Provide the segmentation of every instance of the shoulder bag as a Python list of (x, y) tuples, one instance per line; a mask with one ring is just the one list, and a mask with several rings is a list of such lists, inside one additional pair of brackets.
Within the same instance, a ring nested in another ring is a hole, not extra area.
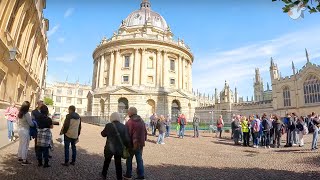
[(122, 153), (121, 157), (124, 159), (127, 159), (130, 155), (128, 150), (125, 145), (124, 145), (121, 137), (118, 131), (118, 129), (117, 129), (115, 124), (113, 123), (112, 123), (115, 130), (117, 134), (117, 136), (122, 146)]

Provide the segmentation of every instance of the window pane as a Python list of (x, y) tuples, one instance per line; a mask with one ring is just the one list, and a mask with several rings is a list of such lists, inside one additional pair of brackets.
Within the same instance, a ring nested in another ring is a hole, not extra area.
[(125, 56), (125, 62), (124, 67), (128, 68), (130, 64), (130, 56)]

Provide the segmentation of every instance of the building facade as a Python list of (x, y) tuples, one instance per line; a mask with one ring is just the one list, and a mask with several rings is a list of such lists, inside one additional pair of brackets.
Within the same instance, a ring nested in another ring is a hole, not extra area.
[(73, 104), (76, 108), (76, 112), (80, 115), (86, 115), (87, 109), (87, 103), (88, 105), (87, 96), (88, 94), (91, 89), (91, 86), (87, 85), (83, 85), (78, 83), (56, 82), (52, 84), (48, 84), (45, 91), (45, 97), (50, 98), (52, 99), (54, 103), (52, 109), (50, 109), (50, 113), (58, 112), (56, 113), (68, 112), (68, 107)]
[(133, 12), (122, 22), (117, 32), (116, 31), (110, 39), (104, 38), (93, 53), (94, 65), (93, 76), (92, 91), (88, 96), (89, 101), (88, 112), (95, 116), (104, 116), (108, 117), (113, 112), (119, 112), (125, 114), (129, 106), (135, 106), (143, 118), (148, 118), (153, 112), (166, 115), (171, 113), (174, 119), (179, 113), (185, 114), (188, 118), (193, 115), (196, 104), (195, 98), (192, 92), (192, 71), (193, 55), (188, 47), (183, 40), (178, 39), (177, 41), (173, 39), (173, 34), (163, 17), (157, 13), (151, 10), (151, 3), (147, 0), (143, 0), (140, 5), (140, 9)]
[(320, 66), (310, 62), (308, 53), (306, 49), (306, 64), (298, 72), (296, 69), (294, 63), (292, 63), (292, 75), (284, 78), (280, 76), (279, 69), (277, 65), (271, 57), (270, 70), (270, 74), (272, 85), (272, 91), (267, 84), (267, 90), (264, 90), (263, 86), (263, 82), (260, 76), (259, 69), (256, 69), (255, 79), (253, 87), (254, 89), (254, 95), (251, 101), (243, 101), (243, 98), (239, 98), (239, 102), (232, 98), (233, 97), (237, 96), (237, 93), (233, 93), (226, 82), (224, 89), (220, 94), (220, 97), (215, 99), (215, 104), (211, 106), (196, 107), (196, 112), (206, 121), (211, 121), (211, 119), (217, 119), (219, 115), (222, 115), (226, 122), (230, 122), (233, 114), (239, 114), (246, 115), (267, 113), (268, 114), (276, 114), (283, 117), (288, 113), (296, 112), (299, 115), (305, 116), (313, 112), (320, 113)]
[(1, 0), (0, 3), (0, 109), (0, 113), (9, 106), (10, 102), (14, 102), (20, 105), (23, 101), (27, 100), (31, 102), (32, 107), (34, 107), (44, 89), (47, 69), (47, 52), (48, 44), (47, 33), (49, 26), (49, 21), (43, 17), (43, 11), (46, 7), (46, 0)]

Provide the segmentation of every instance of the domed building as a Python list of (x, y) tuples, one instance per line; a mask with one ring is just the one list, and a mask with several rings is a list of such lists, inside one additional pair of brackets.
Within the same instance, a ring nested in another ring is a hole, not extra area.
[(196, 103), (195, 98), (192, 92), (192, 65), (194, 58), (189, 47), (181, 40), (173, 40), (173, 34), (165, 19), (161, 15), (151, 10), (151, 3), (147, 0), (143, 0), (140, 5), (140, 9), (133, 12), (125, 19), (122, 22), (117, 32), (116, 31), (110, 39), (104, 38), (93, 53), (94, 64), (92, 90), (88, 96), (88, 111), (94, 116), (102, 116), (109, 117), (110, 114), (117, 111), (125, 116), (128, 108), (134, 105), (138, 110), (138, 114), (144, 118), (149, 118), (154, 113), (166, 115), (170, 114), (174, 119), (179, 113), (183, 113), (190, 120), (193, 115)]

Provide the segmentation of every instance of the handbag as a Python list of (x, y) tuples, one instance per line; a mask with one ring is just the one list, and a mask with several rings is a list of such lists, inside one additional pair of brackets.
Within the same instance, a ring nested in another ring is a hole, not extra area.
[(112, 123), (115, 130), (117, 134), (117, 136), (122, 146), (122, 152), (121, 156), (123, 159), (127, 159), (130, 155), (128, 149), (126, 147), (123, 143), (122, 138), (121, 138), (119, 133), (114, 123)]

